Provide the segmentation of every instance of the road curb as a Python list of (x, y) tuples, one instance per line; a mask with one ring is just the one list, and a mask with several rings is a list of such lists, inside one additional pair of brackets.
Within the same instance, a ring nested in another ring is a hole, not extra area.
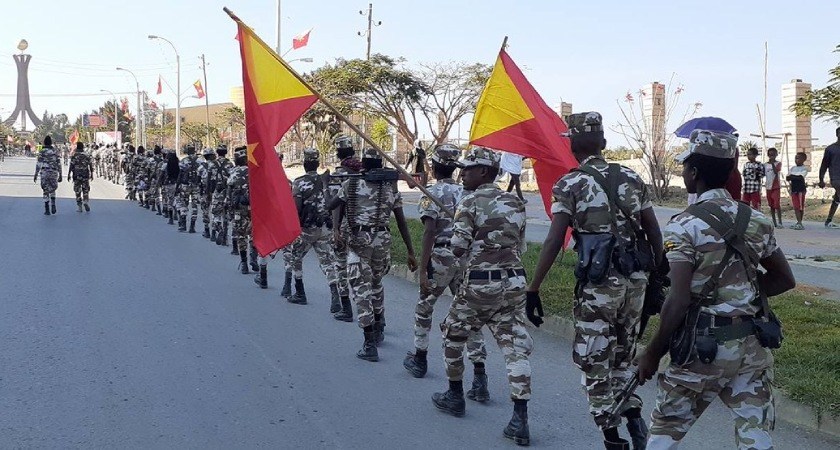
[[(814, 430), (836, 437), (840, 437), (840, 417), (836, 418), (829, 415), (821, 415), (814, 408), (797, 402), (788, 398), (777, 388), (774, 393), (776, 418), (790, 424)], [(570, 318), (554, 315), (543, 318), (544, 322), (539, 329), (553, 336), (573, 341), (575, 335), (574, 322)], [(418, 277), (416, 272), (411, 272), (405, 264), (395, 264), (391, 266), (390, 274), (414, 283), (418, 283)]]

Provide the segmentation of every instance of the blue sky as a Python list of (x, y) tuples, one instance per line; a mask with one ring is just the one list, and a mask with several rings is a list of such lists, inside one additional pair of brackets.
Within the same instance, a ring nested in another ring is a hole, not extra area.
[[(573, 103), (576, 111), (600, 110), (609, 126), (618, 121), (617, 99), (651, 81), (667, 81), (673, 72), (684, 87), (683, 103), (703, 102), (700, 115), (724, 116), (744, 134), (758, 131), (755, 105), (762, 102), (764, 41), (769, 43), (768, 132), (780, 131), (780, 85), (797, 77), (822, 88), (840, 55), (830, 53), (840, 41), (836, 32), (840, 2), (801, 0), (793, 4), (779, 1), (611, 1), (595, 2), (543, 1), (438, 1), (381, 0), (374, 3), (374, 19), (384, 22), (373, 31), (373, 51), (406, 58), (409, 64), (446, 60), (493, 63), (503, 37), (509, 35), (509, 52), (550, 106), (562, 100)], [(228, 101), (230, 87), (242, 84), (234, 24), (220, 9), (228, 6), (270, 43), (275, 40), (275, 0), (149, 0), (134, 2), (37, 0), (33, 2), (5, 2), (0, 38), (5, 54), (0, 57), (0, 110), (5, 118), (13, 108), (16, 74), (11, 56), (20, 37), (28, 39), (32, 56), (30, 79), (33, 106), (40, 116), (44, 109), (74, 116), (103, 102), (108, 96), (74, 96), (78, 94), (99, 94), (100, 89), (133, 93), (134, 82), (129, 75), (114, 70), (118, 65), (135, 71), (143, 88), (153, 94), (159, 73), (175, 87), (175, 64), (172, 49), (162, 41), (148, 41), (148, 34), (157, 34), (173, 41), (181, 56), (183, 92), (200, 76), (198, 55), (205, 53), (208, 63), (208, 94), (211, 102)], [(287, 59), (312, 57), (315, 63), (292, 63), (303, 72), (339, 57), (364, 57), (365, 39), (356, 35), (367, 25), (359, 10), (368, 8), (366, 1), (328, 0), (283, 0), (282, 47), (289, 47), (293, 36), (314, 26), (308, 47), (289, 53)], [(833, 141), (833, 125), (816, 120), (814, 134), (823, 145)], [(173, 106), (175, 95), (166, 90), (156, 101)], [(610, 146), (625, 144), (618, 135), (609, 133)], [(182, 105), (200, 104), (196, 99), (186, 99)], [(45, 94), (75, 95), (48, 98)]]

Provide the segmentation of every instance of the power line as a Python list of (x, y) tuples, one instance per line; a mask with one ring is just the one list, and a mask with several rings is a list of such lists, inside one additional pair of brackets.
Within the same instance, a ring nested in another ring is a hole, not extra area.
[[(110, 96), (112, 95), (109, 93), (53, 93), (51, 94), (30, 94), (31, 97), (79, 97), (102, 96)], [(129, 91), (125, 92), (115, 92), (116, 95), (122, 95), (135, 94), (135, 91)], [(16, 97), (17, 94), (12, 94), (0, 93), (0, 97)]]

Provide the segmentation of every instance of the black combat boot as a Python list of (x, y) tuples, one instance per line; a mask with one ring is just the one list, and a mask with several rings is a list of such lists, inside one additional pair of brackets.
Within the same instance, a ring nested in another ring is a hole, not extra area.
[(303, 279), (294, 279), (295, 285), (295, 294), (287, 299), (289, 302), (294, 304), (307, 305), (307, 300), (304, 288)]
[(228, 234), (229, 229), (227, 224), (224, 224), (220, 232), (221, 234), (221, 242), (219, 245), (223, 246), (227, 246), (228, 244), (228, 238), (229, 232)]
[(288, 298), (292, 295), (291, 287), (291, 283), (293, 274), (292, 271), (286, 271), (285, 274), (284, 283), (283, 287), (281, 291), (281, 296)]
[(349, 296), (342, 296), (340, 299), (342, 310), (334, 315), (334, 318), (337, 320), (347, 322), (352, 322), (353, 320), (352, 305)]
[(257, 272), (259, 269), (258, 258), (258, 254), (256, 249), (253, 243), (251, 243), (249, 247), (250, 249), (250, 259), (249, 259), (251, 270)]
[(530, 443), (530, 438), (528, 422), (527, 405), (527, 400), (514, 400), (514, 408), (513, 415), (509, 423), (503, 431), (504, 436), (514, 441), (517, 445), (524, 446), (528, 446)]
[(211, 229), (211, 233), (209, 239), (212, 241), (210, 242), (216, 243), (217, 241), (217, 231), (215, 227)]
[(191, 217), (190, 222), (189, 233), (193, 233), (197, 232), (195, 230), (196, 217)]
[(423, 350), (415, 349), (415, 353), (408, 353), (403, 363), (404, 368), (416, 378), (423, 378), (427, 372), (427, 350)]
[(239, 267), (241, 271), (242, 274), (249, 274), (248, 264), (247, 259), (247, 250), (243, 250), (245, 249), (239, 251), (240, 258), (240, 262)]
[(238, 239), (232, 239), (232, 245), (231, 254), (234, 255), (238, 254), (239, 253), (238, 248)]
[(167, 210), (168, 223), (169, 225), (173, 225), (174, 223), (174, 214), (172, 210), (170, 209)]
[(209, 224), (204, 224), (204, 230), (202, 236), (202, 237), (207, 238), (209, 239), (211, 236), (210, 231)]
[(163, 215), (160, 203), (156, 202), (156, 215), (160, 216)]
[(86, 212), (90, 212), (89, 200), (84, 200), (83, 204)]
[(624, 415), (627, 420), (626, 428), (630, 434), (632, 445), (634, 450), (645, 450), (648, 437), (648, 428), (643, 418), (641, 418), (641, 412), (640, 408), (633, 408), (626, 411)]
[(82, 206), (82, 202), (81, 201), (77, 201), (77, 211), (79, 212), (83, 212)]
[(49, 215), (51, 214), (50, 209), (49, 201), (46, 201), (45, 203), (44, 201), (45, 209), (44, 215)]
[(259, 287), (263, 289), (267, 289), (267, 265), (259, 265), (259, 273), (255, 276), (254, 281)]
[(432, 396), (432, 400), (435, 406), (440, 410), (457, 417), (463, 417), (465, 413), (465, 403), (463, 391), (463, 384), (461, 380), (457, 381), (449, 381), (449, 390), (441, 393), (434, 393)]
[(56, 201), (55, 197), (51, 197), (50, 200), (50, 209), (52, 214), (56, 214)]
[(338, 292), (338, 288), (336, 284), (330, 284), (331, 298), (330, 313), (335, 314), (341, 310), (340, 297)]
[(476, 363), (474, 370), (474, 377), (471, 388), (467, 393), (467, 398), (479, 402), (485, 402), (489, 400), (489, 393), (486, 374), (483, 363)]
[(374, 314), (375, 320), (373, 327), (374, 332), (375, 344), (377, 347), (384, 342), (384, 329), (385, 327), (384, 314)]
[(186, 222), (186, 218), (185, 216), (181, 216), (178, 221), (179, 223), (178, 231), (183, 232), (185, 232), (187, 229)]
[(378, 362), (378, 351), (374, 342), (374, 334), (372, 325), (364, 328), (364, 340), (363, 347), (357, 353), (357, 357), (364, 360), (372, 362)]
[(619, 438), (617, 441), (610, 441), (604, 440), (605, 450), (630, 450), (630, 446), (629, 442), (624, 439)]

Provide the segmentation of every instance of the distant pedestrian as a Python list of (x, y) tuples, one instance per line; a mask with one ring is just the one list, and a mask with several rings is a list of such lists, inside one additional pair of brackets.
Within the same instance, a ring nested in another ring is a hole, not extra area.
[(837, 210), (840, 203), (840, 126), (836, 130), (837, 141), (827, 146), (819, 170), (819, 188), (825, 188), (825, 183), (824, 178), (827, 171), (829, 173), (830, 183), (834, 190), (833, 198), (825, 223), (825, 228), (838, 228), (838, 225), (833, 223), (833, 217)]
[(807, 155), (803, 152), (798, 152), (795, 157), (796, 166), (792, 167), (786, 179), (790, 182), (791, 192), (791, 199), (797, 222), (791, 229), (800, 230), (804, 229), (802, 222), (805, 203), (805, 196), (807, 189), (805, 179), (809, 170), (803, 165), (807, 159)]
[(774, 147), (767, 150), (768, 161), (765, 165), (765, 184), (767, 200), (769, 206), (774, 227), (779, 228), (783, 228), (780, 203), (780, 174), (782, 166), (781, 162), (775, 160), (779, 152)]
[(511, 176), (507, 187), (506, 192), (512, 192), (515, 187), (517, 197), (518, 196), (525, 203), (527, 203), (522, 193), (520, 180), (522, 167), (523, 157), (513, 153), (503, 152), (501, 156), (500, 168)]
[(37, 157), (36, 170), (32, 181), (37, 183), (37, 179), (40, 173), (45, 209), (44, 215), (56, 214), (55, 192), (59, 183), (62, 181), (61, 166), (61, 162), (58, 152), (53, 148), (51, 136), (44, 137), (43, 148), (39, 153)]
[(758, 156), (758, 151), (754, 146), (747, 151), (748, 162), (745, 163), (742, 175), (743, 177), (743, 194), (742, 201), (755, 209), (761, 211), (761, 194), (762, 178), (764, 178), (764, 165), (756, 160)]

